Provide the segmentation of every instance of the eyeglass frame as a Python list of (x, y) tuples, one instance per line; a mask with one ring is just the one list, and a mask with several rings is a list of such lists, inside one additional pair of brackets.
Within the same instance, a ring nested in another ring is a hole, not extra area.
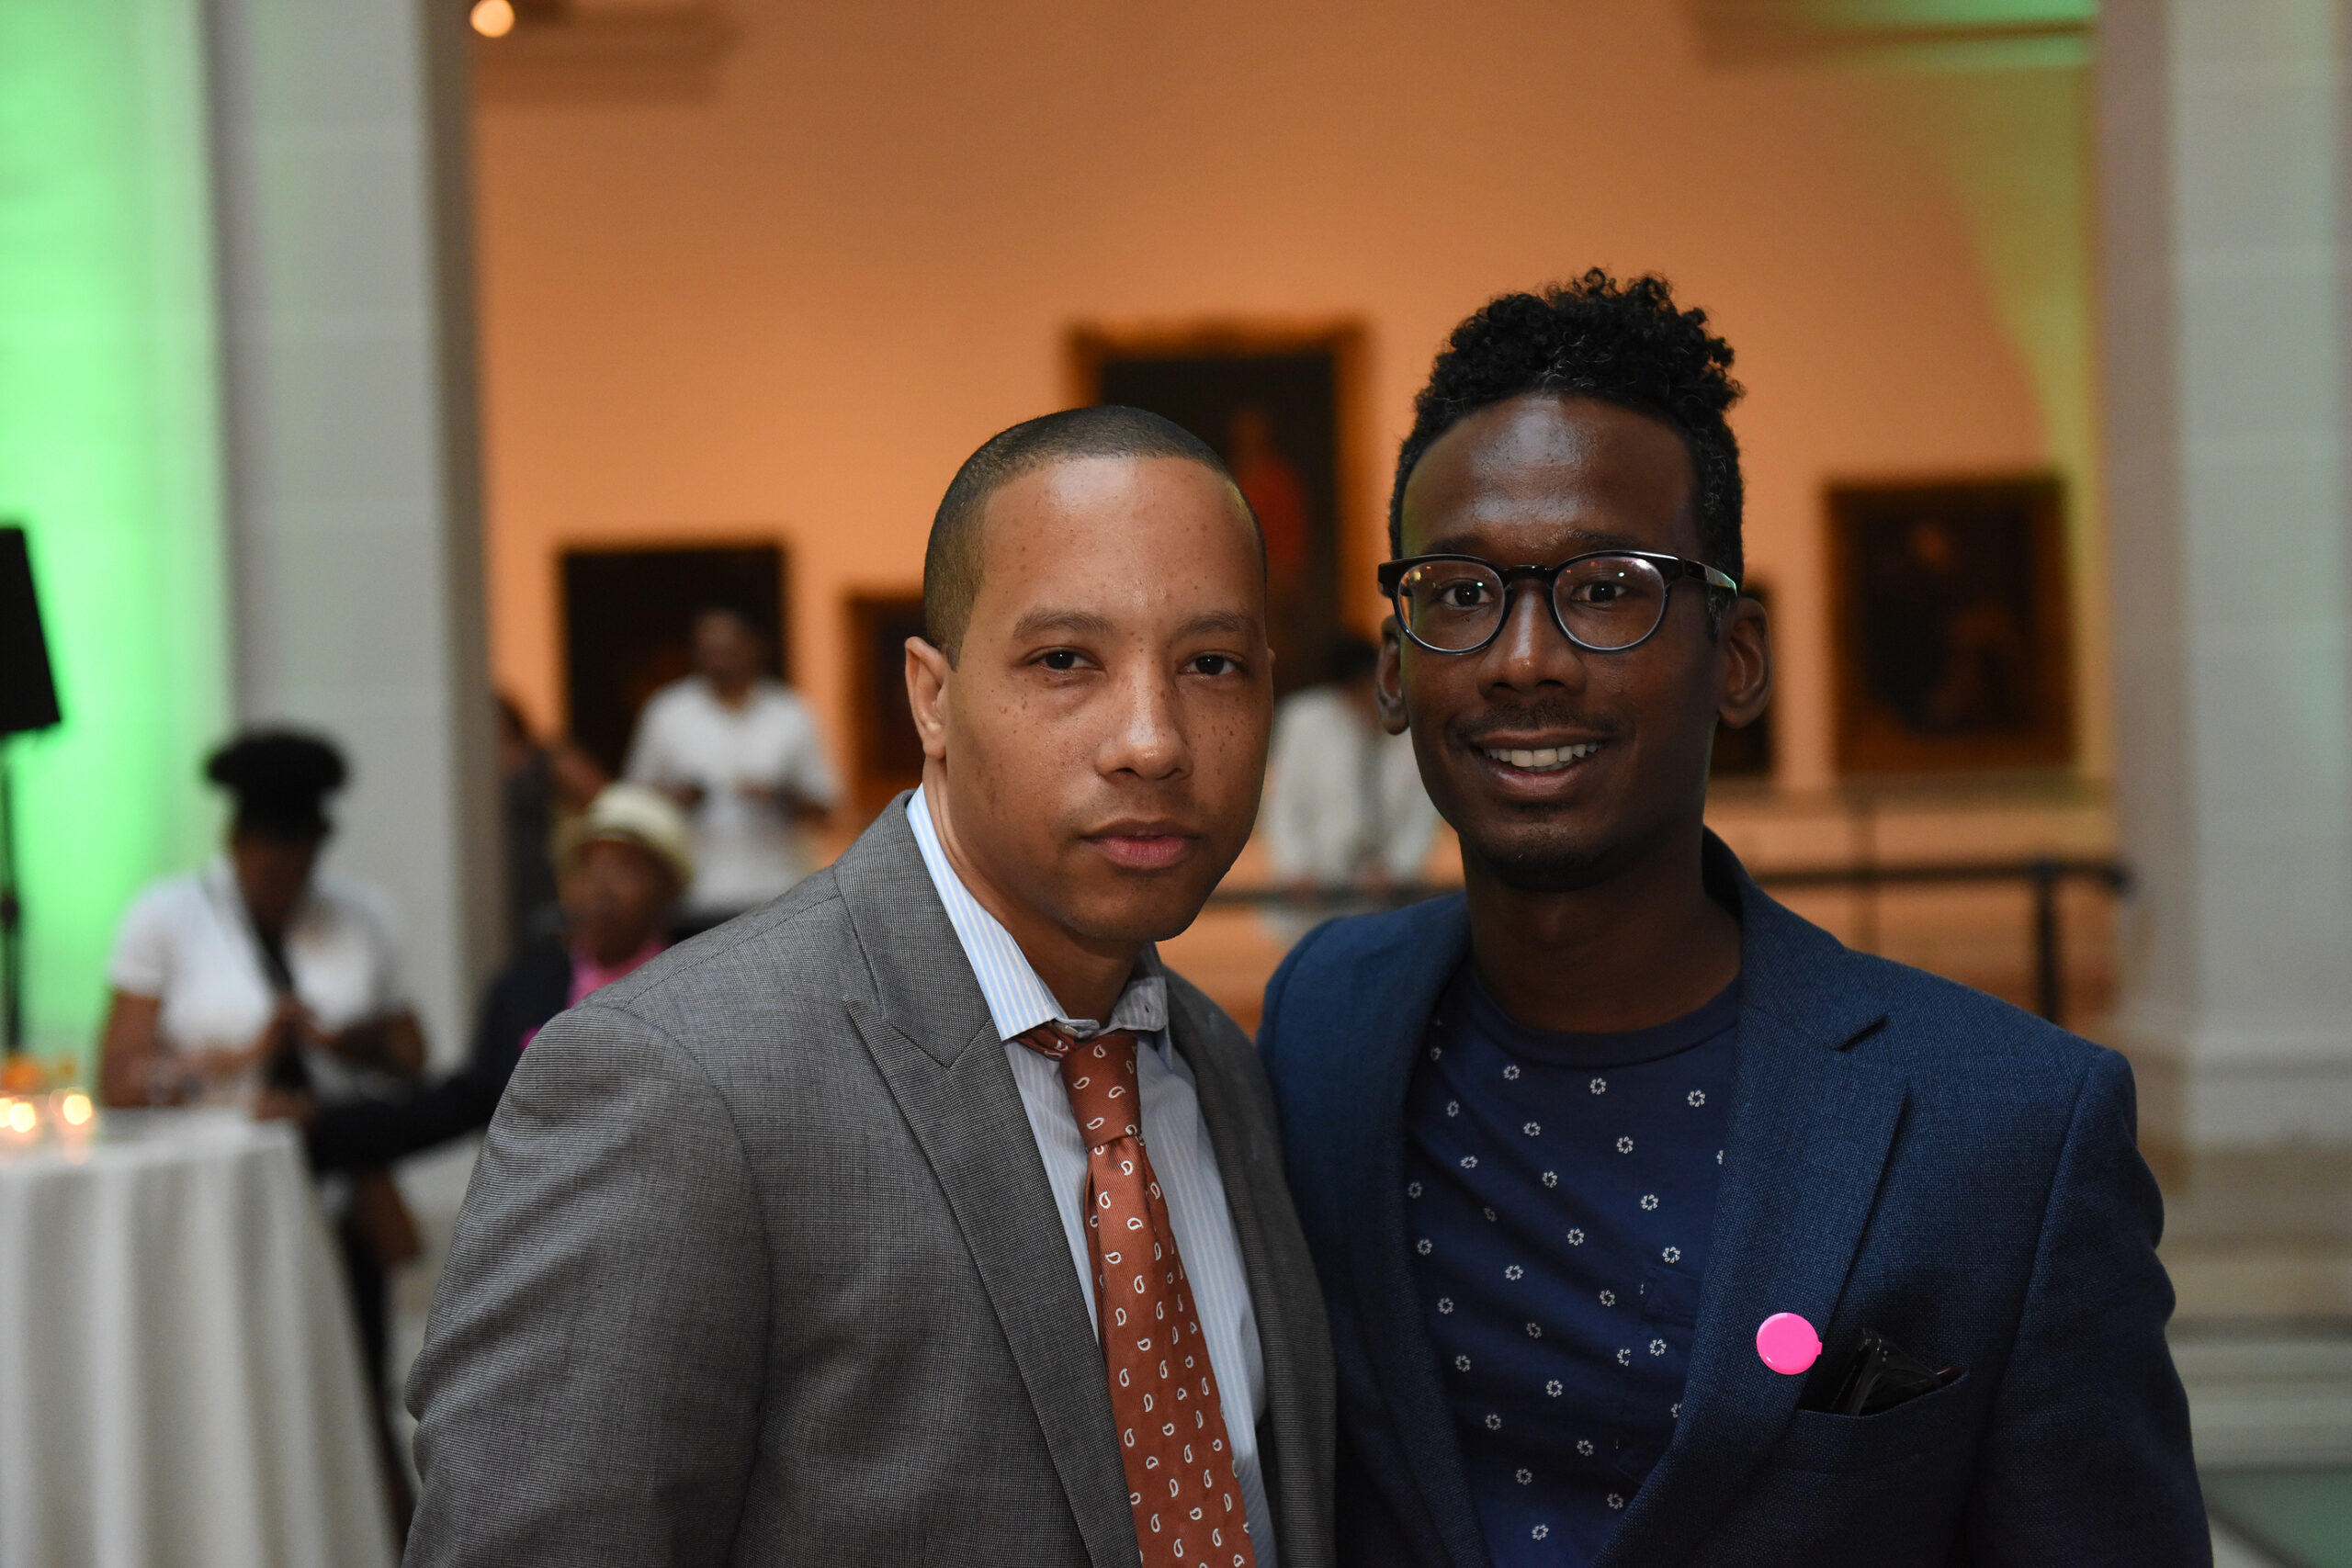
[[(1379, 587), (1396, 613), (1399, 631), (1418, 647), (1441, 655), (1473, 655), (1489, 648), (1510, 620), (1513, 585), (1528, 579), (1540, 580), (1555, 626), (1573, 646), (1595, 653), (1625, 653), (1645, 645), (1663, 625), (1673, 589), (1679, 581), (1695, 579), (1708, 588), (1738, 595), (1741, 585), (1723, 570), (1694, 559), (1639, 549), (1607, 548), (1582, 552), (1551, 566), (1529, 564), (1505, 567), (1477, 556), (1455, 552), (1441, 552), (1389, 560), (1378, 568)], [(1657, 620), (1640, 638), (1616, 648), (1598, 648), (1577, 637), (1567, 626), (1555, 595), (1558, 575), (1580, 562), (1605, 558), (1642, 559), (1658, 570), (1665, 585)], [(1438, 648), (1414, 634), (1399, 599), (1403, 576), (1415, 567), (1440, 561), (1465, 562), (1492, 570), (1501, 581), (1503, 606), (1493, 629), (1475, 646), (1462, 649)]]

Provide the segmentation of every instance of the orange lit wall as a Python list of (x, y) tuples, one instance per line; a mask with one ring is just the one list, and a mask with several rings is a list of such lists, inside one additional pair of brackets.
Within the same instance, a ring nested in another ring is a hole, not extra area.
[[(1046, 0), (981, 6), (733, 0), (739, 39), (709, 96), (695, 102), (486, 101), (477, 120), (494, 669), (543, 725), (562, 716), (555, 555), (567, 543), (779, 534), (792, 549), (794, 665), (839, 746), (844, 740), (842, 601), (851, 591), (912, 587), (930, 513), (956, 463), (987, 434), (1063, 400), (1062, 337), (1072, 321), (1359, 316), (1371, 327), (1375, 498), (1430, 354), (1455, 319), (1491, 294), (1599, 265), (1663, 271), (1731, 337), (1750, 395), (1736, 420), (1749, 458), (1749, 566), (1776, 593), (1783, 784), (1816, 787), (1831, 775), (1817, 498), (1826, 479), (2077, 465), (2087, 407), (2043, 407), (2070, 379), (2038, 368), (2018, 321), (2047, 321), (2042, 357), (2086, 366), (2067, 333), (2083, 299), (2062, 265), (2055, 300), (2003, 296), (1999, 227), (2005, 186), (1960, 175), (1903, 82), (1827, 65), (1705, 64), (1670, 0), (1327, 6), (1211, 0), (1122, 6)], [(2102, 682), (2085, 677), (2086, 767), (2104, 771)]]

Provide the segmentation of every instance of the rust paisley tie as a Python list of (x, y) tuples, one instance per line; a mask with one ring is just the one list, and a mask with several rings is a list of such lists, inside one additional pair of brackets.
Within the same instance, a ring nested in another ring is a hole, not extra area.
[(1102, 1344), (1141, 1559), (1147, 1568), (1200, 1564), (1222, 1568), (1253, 1568), (1254, 1557), (1217, 1388), (1160, 1187), (1143, 1147), (1134, 1033), (1115, 1031), (1082, 1042), (1047, 1024), (1019, 1037), (1024, 1046), (1056, 1060), (1089, 1155), (1085, 1208)]

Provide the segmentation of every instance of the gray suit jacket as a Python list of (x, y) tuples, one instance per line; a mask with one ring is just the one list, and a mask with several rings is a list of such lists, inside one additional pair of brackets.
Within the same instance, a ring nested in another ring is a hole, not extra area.
[[(772, 905), (673, 950), (549, 1025), (532, 1043), (500, 1105), (468, 1195), (409, 1391), (424, 1485), (406, 1560), (413, 1564), (1033, 1564), (1132, 1568), (1137, 1551), (1102, 1362), (1058, 1215), (1001, 1043), (899, 807), (893, 806), (836, 863)], [(1282, 1568), (1327, 1568), (1332, 1560), (1333, 1376), (1323, 1304), (1284, 1181), (1270, 1090), (1250, 1043), (1214, 1003), (1170, 976), (1171, 1039), (1193, 1070), (1249, 1278), (1270, 1397), (1259, 1436)]]

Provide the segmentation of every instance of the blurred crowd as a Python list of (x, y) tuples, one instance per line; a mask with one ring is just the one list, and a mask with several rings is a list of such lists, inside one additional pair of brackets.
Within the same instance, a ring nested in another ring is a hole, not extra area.
[[(436, 1082), (425, 1078), (426, 1043), (403, 976), (398, 922), (382, 890), (320, 864), (334, 827), (328, 806), (350, 777), (345, 757), (331, 738), (281, 728), (237, 735), (209, 756), (204, 773), (231, 801), (225, 844), (207, 864), (150, 885), (123, 916), (107, 972), (111, 997), (98, 1052), (101, 1099), (113, 1108), (235, 1103), (300, 1125), (340, 1250), (379, 1416), (388, 1417), (389, 1271), (419, 1252), (418, 1230), (388, 1171), (395, 1162), (484, 1128), (529, 1041), (553, 1016), (634, 970), (673, 942), (781, 894), (809, 869), (806, 833), (834, 807), (835, 779), (808, 708), (796, 693), (763, 673), (765, 648), (748, 615), (718, 606), (698, 614), (691, 634), (695, 671), (648, 700), (617, 782), (568, 738), (537, 739), (513, 701), (500, 697), (496, 715), (506, 848), (507, 957), (484, 989), (464, 1065)], [(404, 1477), (380, 1418), (396, 1513), (407, 1514)]]

